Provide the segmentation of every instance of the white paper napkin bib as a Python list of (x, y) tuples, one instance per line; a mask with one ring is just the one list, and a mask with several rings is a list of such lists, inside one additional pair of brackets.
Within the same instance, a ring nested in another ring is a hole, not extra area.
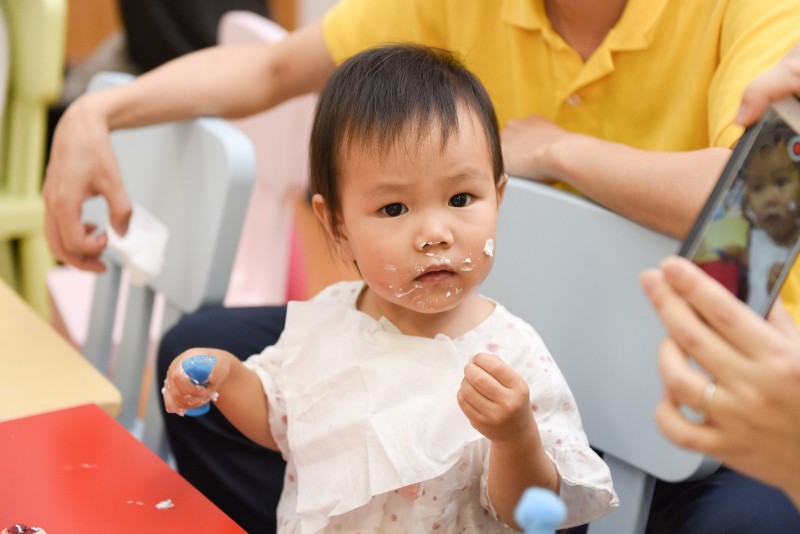
[(286, 355), (279, 380), (287, 407), (287, 440), (297, 470), (298, 490), (297, 511), (303, 524), (303, 531), (316, 532), (328, 524), (328, 517), (342, 514), (365, 504), (374, 496), (434, 478), (447, 472), (459, 458), (465, 445), (483, 437), (470, 424), (455, 400), (466, 362), (450, 339), (443, 335), (433, 339), (405, 335), (384, 318), (378, 321), (354, 309), (351, 303), (317, 302), (290, 302), (286, 329), (280, 343)]

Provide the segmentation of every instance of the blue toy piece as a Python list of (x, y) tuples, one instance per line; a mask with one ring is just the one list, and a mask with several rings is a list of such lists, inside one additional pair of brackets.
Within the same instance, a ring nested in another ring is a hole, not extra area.
[[(183, 370), (194, 384), (204, 387), (208, 386), (208, 379), (217, 361), (216, 357), (208, 355), (196, 355), (183, 360), (182, 365)], [(194, 416), (200, 416), (206, 414), (210, 409), (210, 402), (203, 405), (186, 411), (185, 415)]]
[(524, 530), (524, 534), (553, 534), (557, 527), (566, 519), (566, 505), (551, 491), (543, 488), (533, 487), (525, 490), (515, 510), (515, 520)]

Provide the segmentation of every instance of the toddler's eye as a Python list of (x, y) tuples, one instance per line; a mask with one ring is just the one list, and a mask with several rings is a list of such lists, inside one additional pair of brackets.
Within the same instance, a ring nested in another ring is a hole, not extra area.
[(396, 217), (406, 212), (407, 208), (402, 204), (398, 203), (394, 203), (386, 206), (380, 209), (381, 212), (390, 217)]
[(467, 193), (461, 193), (453, 196), (449, 201), (449, 205), (455, 207), (464, 207), (470, 203), (473, 198), (473, 196)]

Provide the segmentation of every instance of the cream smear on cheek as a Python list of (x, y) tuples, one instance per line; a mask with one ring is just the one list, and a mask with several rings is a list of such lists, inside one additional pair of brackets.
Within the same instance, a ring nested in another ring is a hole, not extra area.
[(494, 239), (490, 238), (486, 240), (486, 242), (483, 249), (484, 254), (488, 257), (492, 257), (494, 254)]

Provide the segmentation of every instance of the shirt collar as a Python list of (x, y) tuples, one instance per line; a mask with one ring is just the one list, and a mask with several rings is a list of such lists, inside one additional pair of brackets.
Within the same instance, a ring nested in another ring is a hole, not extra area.
[[(607, 37), (606, 44), (610, 50), (618, 51), (625, 50), (639, 50), (647, 47), (652, 40), (655, 29), (668, 0), (628, 0), (623, 15)], [(503, 0), (502, 12), (501, 16), (503, 21), (519, 28), (531, 31), (542, 31), (545, 36), (550, 37), (553, 31), (545, 11), (544, 0)]]

